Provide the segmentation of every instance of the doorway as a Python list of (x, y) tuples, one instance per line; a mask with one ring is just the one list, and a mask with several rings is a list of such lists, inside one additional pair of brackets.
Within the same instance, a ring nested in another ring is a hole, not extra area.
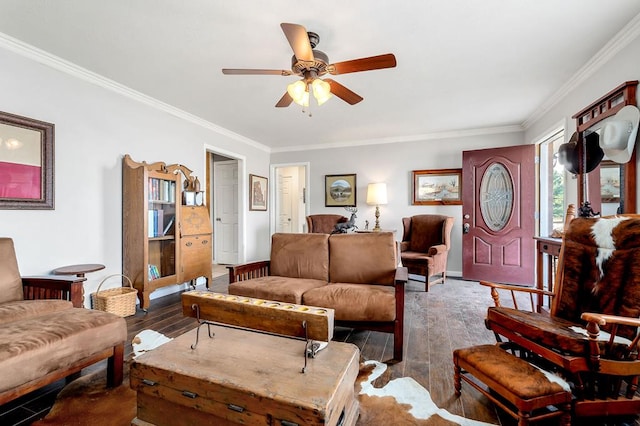
[(241, 186), (239, 169), (241, 160), (215, 152), (207, 152), (207, 168), (209, 201), (213, 232), (213, 257), (214, 271), (223, 271), (224, 268), (216, 267), (216, 265), (224, 265), (237, 264), (242, 260), (240, 255), (241, 241), (241, 224), (239, 199), (240, 201), (239, 190)]
[(275, 206), (274, 213), (271, 218), (271, 227), (272, 233), (276, 232), (291, 233), (303, 233), (306, 229), (306, 217), (309, 213), (309, 203), (307, 203), (309, 174), (309, 163), (296, 163), (292, 164), (279, 164), (271, 166), (271, 181), (274, 182), (273, 187), (271, 204)]

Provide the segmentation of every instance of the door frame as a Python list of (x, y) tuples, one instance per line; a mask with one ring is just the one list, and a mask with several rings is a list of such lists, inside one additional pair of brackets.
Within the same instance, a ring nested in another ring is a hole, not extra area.
[(305, 167), (305, 196), (304, 205), (305, 217), (310, 214), (310, 204), (309, 200), (310, 188), (310, 162), (292, 162), (290, 163), (279, 163), (270, 165), (270, 179), (271, 183), (270, 188), (269, 202), (272, 207), (273, 205), (272, 213), (270, 216), (270, 235), (275, 232), (277, 225), (278, 212), (277, 210), (278, 206), (276, 200), (278, 189), (278, 185), (276, 173), (276, 169), (290, 167)]
[(217, 236), (217, 229), (213, 207), (216, 201), (216, 194), (212, 191), (211, 183), (213, 171), (210, 167), (209, 155), (217, 154), (237, 161), (238, 165), (238, 245), (238, 263), (242, 263), (246, 262), (246, 213), (248, 209), (248, 186), (246, 168), (246, 156), (210, 145), (204, 144), (204, 170), (206, 170), (206, 189), (208, 196), (208, 203), (210, 219), (213, 229), (214, 247)]

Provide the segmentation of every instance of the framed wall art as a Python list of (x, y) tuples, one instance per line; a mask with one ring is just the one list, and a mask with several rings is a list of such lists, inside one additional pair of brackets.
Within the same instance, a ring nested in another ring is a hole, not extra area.
[(342, 174), (340, 175), (325, 175), (325, 207), (356, 207), (356, 174)]
[(268, 178), (250, 174), (249, 184), (250, 186), (249, 206), (249, 210), (254, 211), (267, 211), (268, 189)]
[(44, 122), (3, 112), (0, 112), (0, 209), (54, 209), (54, 124)]
[(445, 204), (462, 205), (462, 169), (439, 169), (437, 170), (416, 170), (412, 171), (413, 179), (413, 188), (412, 205), (436, 205)]

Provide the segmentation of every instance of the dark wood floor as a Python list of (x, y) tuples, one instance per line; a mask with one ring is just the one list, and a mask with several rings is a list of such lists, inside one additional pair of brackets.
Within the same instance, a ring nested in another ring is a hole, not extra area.
[[(495, 343), (494, 337), (484, 326), (485, 309), (492, 304), (488, 289), (472, 282), (448, 278), (446, 284), (432, 287), (429, 293), (424, 293), (424, 283), (410, 280), (406, 289), (405, 334), (405, 353), (403, 362), (388, 364), (393, 377), (411, 376), (428, 390), (437, 406), (459, 415), (486, 422), (508, 426), (516, 425), (515, 421), (495, 408), (490, 402), (476, 391), (464, 385), (461, 398), (455, 398), (453, 384), (452, 351), (457, 348), (486, 343)], [(182, 317), (179, 293), (152, 300), (148, 313), (140, 311), (135, 315), (127, 318), (128, 332), (128, 343), (125, 349), (125, 360), (132, 356), (131, 339), (143, 329), (152, 329), (171, 337), (175, 337), (195, 327), (196, 320)], [(26, 425), (46, 415), (52, 405), (58, 392), (65, 385), (64, 380), (0, 407), (0, 425)], [(344, 328), (336, 328), (335, 340), (353, 343), (359, 347), (363, 358), (389, 362), (393, 352), (393, 340), (390, 334), (364, 331), (358, 332)], [(627, 421), (619, 419), (594, 419), (589, 425), (619, 425), (640, 426), (638, 419)], [(214, 279), (211, 290), (223, 293), (227, 292), (227, 276)], [(104, 362), (91, 369), (84, 369), (83, 374), (104, 368)], [(588, 423), (582, 418), (580, 426)]]

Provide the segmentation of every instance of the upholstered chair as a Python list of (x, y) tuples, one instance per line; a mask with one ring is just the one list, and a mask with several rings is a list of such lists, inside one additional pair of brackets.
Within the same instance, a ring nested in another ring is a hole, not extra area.
[(349, 220), (347, 218), (341, 215), (335, 214), (317, 214), (313, 215), (306, 216), (307, 228), (309, 233), (322, 233), (331, 234), (334, 228), (337, 223), (347, 222)]
[[(408, 268), (408, 273), (425, 276), (425, 291), (429, 291), (430, 286), (439, 283), (444, 283), (446, 278), (447, 260), (451, 243), (450, 236), (454, 221), (453, 217), (431, 214), (424, 214), (403, 218), (403, 237), (400, 247), (402, 265)], [(434, 280), (430, 279), (435, 276)]]

